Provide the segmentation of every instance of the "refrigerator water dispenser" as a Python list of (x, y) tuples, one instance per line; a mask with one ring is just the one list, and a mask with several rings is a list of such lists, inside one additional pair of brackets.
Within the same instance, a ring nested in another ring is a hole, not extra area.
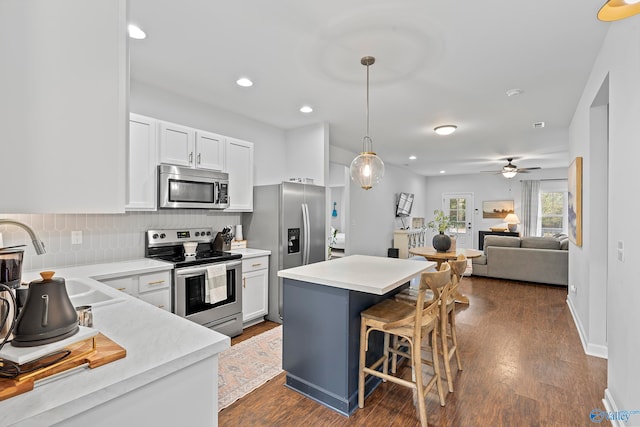
[(288, 231), (288, 254), (300, 253), (300, 228), (289, 228)]

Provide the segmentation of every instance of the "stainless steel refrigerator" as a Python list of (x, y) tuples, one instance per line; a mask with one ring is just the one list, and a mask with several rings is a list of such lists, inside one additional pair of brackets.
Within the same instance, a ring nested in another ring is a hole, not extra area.
[(244, 214), (242, 220), (245, 238), (249, 241), (250, 247), (271, 250), (269, 273), (268, 320), (281, 323), (282, 303), (282, 281), (276, 274), (280, 270), (326, 260), (327, 248), (325, 214), (326, 208), (325, 187), (292, 182), (284, 182), (280, 184), (254, 187), (254, 207), (252, 213)]

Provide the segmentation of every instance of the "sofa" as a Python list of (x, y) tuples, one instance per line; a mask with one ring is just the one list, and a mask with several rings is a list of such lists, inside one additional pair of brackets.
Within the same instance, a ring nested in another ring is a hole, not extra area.
[(479, 257), (472, 259), (472, 275), (488, 277), (566, 286), (568, 282), (568, 249), (569, 243), (567, 235), (557, 235), (553, 237), (525, 237), (495, 236), (485, 236), (484, 245), (484, 253)]

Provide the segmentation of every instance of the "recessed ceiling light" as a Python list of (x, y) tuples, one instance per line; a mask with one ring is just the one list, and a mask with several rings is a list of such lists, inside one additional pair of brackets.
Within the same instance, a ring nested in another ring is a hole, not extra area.
[(510, 97), (521, 95), (523, 92), (524, 91), (518, 88), (514, 88), (506, 91), (506, 95)]
[(250, 87), (254, 84), (253, 83), (249, 78), (243, 77), (241, 78), (240, 78), (236, 81), (237, 85), (241, 86), (242, 87)]
[(313, 108), (307, 105), (305, 105), (300, 108), (300, 112), (308, 114), (309, 113), (313, 112)]
[(444, 174), (445, 172), (445, 170), (440, 170), (439, 172), (440, 174)]
[(408, 158), (411, 160), (415, 160), (418, 158), (414, 155), (412, 155)]
[(137, 26), (133, 24), (129, 24), (128, 27), (128, 34), (130, 38), (141, 40), (146, 38), (146, 34), (142, 29)]
[(440, 135), (449, 135), (456, 131), (457, 127), (458, 126), (452, 125), (443, 125), (435, 128), (434, 129), (435, 132)]

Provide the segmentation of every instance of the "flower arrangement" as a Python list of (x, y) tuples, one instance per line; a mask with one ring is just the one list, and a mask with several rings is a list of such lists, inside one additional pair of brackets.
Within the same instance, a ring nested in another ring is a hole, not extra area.
[(434, 219), (428, 222), (427, 226), (432, 230), (440, 233), (444, 233), (451, 226), (451, 222), (450, 217), (445, 214), (443, 210), (436, 209), (434, 212)]

